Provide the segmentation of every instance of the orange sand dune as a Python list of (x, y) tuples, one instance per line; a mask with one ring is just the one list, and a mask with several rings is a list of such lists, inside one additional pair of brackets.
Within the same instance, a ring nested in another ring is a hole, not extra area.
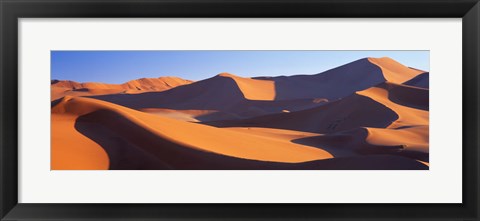
[(369, 134), (366, 140), (369, 143), (375, 145), (384, 145), (389, 146), (404, 145), (404, 148), (407, 150), (429, 153), (428, 145), (429, 141), (429, 130), (428, 126), (413, 126), (404, 128), (396, 129), (372, 128), (368, 128)]
[(428, 127), (424, 126), (417, 126), (398, 129), (364, 128), (360, 128), (327, 134), (322, 134), (280, 129), (262, 128), (252, 128), (236, 127), (228, 128), (246, 133), (250, 135), (288, 140), (291, 142), (320, 148), (327, 151), (336, 158), (353, 157), (358, 157), (368, 155), (377, 155), (381, 154), (386, 155), (402, 156), (428, 164)]
[(248, 78), (239, 77), (228, 73), (222, 73), (218, 75), (222, 77), (227, 77), (233, 79), (236, 83), (245, 98), (249, 100), (275, 100), (275, 89), (273, 81), (265, 80), (259, 80)]
[(75, 97), (80, 96), (104, 95), (109, 94), (117, 94), (122, 93), (126, 90), (122, 89), (85, 89), (87, 88), (81, 89), (70, 89), (62, 87), (52, 87), (51, 90), (51, 101), (57, 100), (65, 96), (71, 96)]
[(392, 83), (401, 84), (424, 72), (416, 69), (409, 68), (387, 57), (381, 58), (364, 58), (318, 74), (312, 75), (301, 75), (273, 77), (259, 77), (254, 79), (267, 80), (274, 81), (275, 93), (275, 100), (282, 100), (308, 98), (325, 98), (329, 100), (334, 100), (343, 98), (357, 91), (366, 89), (387, 81)]
[(273, 86), (272, 82), (268, 81), (237, 77), (231, 74), (224, 73), (211, 78), (161, 92), (150, 92), (138, 94), (115, 94), (99, 96), (95, 96), (94, 98), (138, 110), (148, 110), (161, 109), (179, 110), (182, 114), (189, 110), (208, 111), (211, 113), (200, 116), (189, 115), (189, 118), (194, 118), (200, 121), (205, 121), (229, 119), (240, 119), (274, 113), (280, 113), (286, 110), (290, 111), (294, 111), (306, 109), (327, 103), (328, 99), (311, 98), (287, 100), (267, 100), (272, 98)]
[(121, 85), (125, 88), (131, 90), (150, 91), (162, 91), (170, 89), (178, 86), (185, 85), (192, 83), (194, 81), (186, 80), (181, 78), (175, 77), (161, 77), (157, 78), (142, 78), (135, 80), (129, 81)]
[(369, 134), (365, 141), (374, 145), (397, 146), (403, 146), (399, 154), (420, 160), (423, 162), (428, 162), (429, 144), (429, 123), (428, 90), (409, 86), (386, 83), (376, 88), (371, 88), (357, 93), (371, 98), (393, 110), (398, 114), (399, 118), (386, 128), (368, 128)]
[(141, 93), (151, 91), (164, 91), (178, 86), (193, 83), (190, 81), (175, 77), (162, 77), (158, 78), (143, 78), (126, 82), (122, 84), (110, 84), (90, 82), (85, 83), (81, 83), (65, 80), (52, 80), (51, 85), (51, 101), (56, 100), (65, 96), (86, 96), (99, 95), (123, 93)]
[(389, 83), (383, 83), (365, 90), (358, 92), (343, 99), (326, 104), (322, 106), (300, 111), (267, 115), (246, 119), (205, 122), (205, 124), (222, 127), (267, 127), (285, 129), (319, 133), (329, 133), (361, 127), (390, 128), (396, 128), (404, 126), (409, 126), (428, 125), (428, 90), (408, 86)]
[[(300, 75), (285, 77), (269, 77), (247, 78), (240, 77), (227, 73), (223, 73), (211, 78), (189, 84), (166, 91), (137, 94), (116, 94), (96, 97), (95, 98), (139, 110), (157, 108), (179, 110), (213, 110), (231, 115), (222, 114), (222, 117), (210, 117), (210, 120), (220, 120), (227, 116), (233, 117), (231, 119), (247, 118), (276, 113), (297, 111), (311, 108), (349, 96), (357, 91), (364, 90), (384, 82), (388, 79), (392, 79), (394, 83), (399, 84), (416, 76), (420, 71), (406, 67), (388, 58), (370, 59), (364, 58), (316, 75)], [(405, 76), (399, 77), (400, 72), (408, 72)]]
[(356, 91), (365, 89), (385, 81), (385, 79), (379, 67), (370, 62), (365, 58), (326, 71), (318, 74), (310, 75), (301, 75), (270, 77), (258, 77), (254, 79), (274, 81), (275, 89), (275, 100), (281, 100), (302, 99), (309, 98), (326, 99), (330, 101), (340, 99), (352, 94)]
[[(144, 113), (133, 110), (113, 104), (89, 98), (76, 98), (66, 97), (51, 109), (53, 114), (68, 114), (77, 116), (77, 123), (96, 123), (115, 134), (129, 143), (158, 158), (170, 165), (172, 159), (166, 158), (165, 154), (173, 148), (180, 148), (185, 152), (193, 152), (188, 154), (210, 153), (246, 159), (276, 162), (301, 162), (331, 158), (329, 153), (320, 149), (292, 143), (276, 139), (264, 139), (254, 136), (249, 136), (235, 131), (180, 121)], [(51, 126), (56, 129), (57, 125), (54, 120)], [(165, 142), (177, 144), (175, 145), (165, 145)], [(72, 162), (72, 164), (82, 164), (82, 162)], [(53, 162), (58, 159), (54, 157)], [(177, 164), (182, 162), (173, 162)]]
[(320, 147), (332, 154), (335, 158), (348, 157), (354, 157), (372, 155), (384, 155), (401, 156), (425, 163), (429, 162), (428, 151), (428, 127), (424, 126), (419, 126), (396, 129), (370, 128), (360, 128), (332, 133), (306, 137), (300, 137), (291, 141), (300, 144), (309, 145), (315, 147)]
[[(363, 156), (353, 155), (345, 157), (332, 159), (332, 155), (321, 148), (290, 142), (294, 139), (311, 136), (315, 134), (292, 131), (266, 129), (254, 129), (253, 133), (245, 132), (251, 129), (245, 128), (221, 129), (154, 116), (104, 102), (88, 98), (72, 98), (66, 97), (52, 109), (53, 115), (69, 115), (70, 119), (64, 119), (63, 123), (71, 124), (67, 127), (61, 127), (58, 117), (52, 120), (52, 129), (65, 137), (71, 134), (81, 132), (79, 139), (89, 138), (96, 142), (82, 144), (79, 149), (72, 149), (68, 143), (53, 143), (56, 154), (52, 155), (52, 169), (105, 169), (105, 156), (101, 148), (105, 149), (108, 154), (108, 168), (113, 169), (381, 169), (428, 169), (423, 163), (400, 156), (379, 155), (373, 156)], [(89, 156), (90, 160), (82, 160), (78, 155)], [(98, 165), (95, 159), (100, 159), (103, 164)], [(260, 160), (248, 160), (248, 158), (254, 158)]]
[(400, 84), (412, 79), (413, 78), (420, 74), (424, 73), (425, 72), (415, 69), (413, 69), (403, 65), (392, 59), (387, 57), (382, 57), (384, 58), (368, 58), (369, 61), (374, 64), (381, 68), (383, 75), (388, 82)]
[[(373, 87), (363, 91), (357, 92), (359, 94), (370, 98), (385, 106), (394, 111), (398, 115), (398, 119), (391, 124), (386, 127), (389, 128), (396, 128), (404, 126), (427, 125), (429, 124), (429, 114), (428, 110), (424, 110), (402, 105), (401, 103), (397, 103), (392, 101), (389, 97), (390, 92), (389, 89), (382, 88), (382, 86), (377, 87)], [(410, 96), (409, 99), (417, 99), (416, 97)], [(427, 98), (424, 102), (428, 102)], [(418, 90), (421, 91), (421, 89)], [(425, 92), (428, 93), (428, 91)]]
[(139, 94), (121, 94), (100, 96), (96, 96), (95, 98), (135, 109), (158, 108), (184, 110), (225, 110), (242, 101), (246, 100), (243, 94), (235, 81), (230, 77), (218, 75), (211, 78), (161, 92), (151, 92)]
[(342, 99), (322, 106), (306, 110), (294, 112), (268, 115), (242, 120), (219, 121), (204, 123), (211, 125), (223, 127), (257, 127), (262, 128), (267, 127), (318, 133), (309, 137), (298, 137), (292, 141), (296, 143), (322, 148), (337, 157), (348, 157), (369, 154), (384, 154), (402, 156), (415, 159), (424, 163), (428, 162), (429, 125), (428, 112), (428, 89), (393, 83), (385, 82)]
[(51, 169), (74, 170), (83, 170), (100, 169), (104, 170), (109, 168), (109, 159), (107, 154), (101, 146), (83, 135), (74, 129), (75, 121), (77, 117), (73, 115), (61, 114), (53, 114), (52, 112), (51, 119), (52, 124), (51, 131)]

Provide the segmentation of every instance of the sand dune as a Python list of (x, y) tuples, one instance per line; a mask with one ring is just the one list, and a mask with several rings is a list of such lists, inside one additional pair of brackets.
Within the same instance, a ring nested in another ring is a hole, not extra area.
[(328, 151), (336, 157), (345, 157), (354, 155), (358, 153), (367, 154), (380, 154), (399, 155), (423, 161), (428, 163), (428, 140), (429, 132), (428, 127), (429, 123), (428, 114), (428, 90), (423, 88), (385, 82), (342, 99), (322, 106), (306, 110), (288, 113), (266, 115), (249, 119), (206, 122), (205, 124), (226, 128), (233, 127), (257, 127), (262, 128), (267, 127), (317, 133), (322, 135), (298, 139), (293, 142), (315, 146)]
[[(425, 153), (429, 152), (428, 148), (429, 138), (429, 131), (428, 126), (424, 125), (418, 126), (407, 127), (395, 129), (373, 128), (368, 128), (369, 135), (366, 139), (367, 142), (374, 145), (397, 146), (403, 146), (404, 151), (413, 151)], [(428, 162), (428, 159), (424, 160)]]
[(52, 81), (52, 169), (263, 169), (429, 169), (429, 73), (405, 66), (389, 58), (366, 58), (314, 75), (246, 78), (227, 73), (222, 73), (204, 80), (193, 82), (173, 77), (150, 79), (144, 78), (116, 85), (99, 83), (79, 83), (71, 81)]
[(125, 93), (141, 93), (151, 91), (164, 91), (178, 86), (192, 83), (192, 81), (186, 80), (176, 77), (162, 77), (158, 78), (143, 78), (126, 82), (122, 84), (110, 84), (90, 82), (82, 83), (66, 80), (51, 80), (51, 101), (56, 100), (65, 96), (86, 96), (110, 94)]
[(284, 113), (268, 115), (242, 120), (220, 121), (208, 122), (205, 124), (224, 127), (240, 126), (245, 127), (269, 127), (321, 133), (327, 133), (361, 127), (393, 128), (405, 126), (420, 125), (428, 125), (428, 90), (408, 86), (389, 83), (384, 83), (359, 92), (343, 99), (318, 107), (306, 110), (289, 113)]
[(387, 57), (381, 58), (368, 58), (368, 61), (378, 66), (381, 70), (385, 79), (389, 82), (394, 83), (400, 84), (410, 80), (420, 74), (425, 72), (416, 69), (410, 68), (401, 64), (396, 61), (392, 59)]
[[(65, 97), (62, 101), (52, 108), (52, 113), (77, 116), (77, 121), (81, 123), (95, 123), (110, 131), (125, 142), (132, 143), (131, 146), (135, 146), (171, 165), (181, 164), (181, 162), (173, 162), (164, 155), (168, 152), (181, 151), (188, 155), (212, 153), (220, 155), (246, 159), (279, 162), (303, 162), (331, 158), (329, 153), (320, 149), (291, 143), (276, 139), (263, 139), (256, 136), (250, 136), (231, 130), (225, 130), (213, 127), (179, 121), (163, 117), (150, 115), (113, 104), (89, 98), (77, 98)], [(51, 127), (57, 128), (55, 120)], [(166, 143), (175, 143), (167, 146)]]
[[(72, 150), (70, 146), (57, 146), (58, 155), (53, 156), (52, 169), (74, 169), (78, 168), (99, 169), (105, 169), (105, 164), (98, 165), (92, 159), (100, 158), (104, 163), (105, 155), (98, 146), (99, 144), (108, 152), (110, 169), (210, 169), (220, 167), (224, 169), (317, 169), (341, 168), (346, 169), (376, 169), (381, 168), (424, 169), (425, 165), (404, 157), (397, 157), (382, 155), (371, 157), (363, 157), (331, 159), (332, 155), (321, 149), (293, 143), (287, 141), (295, 137), (311, 135), (288, 131), (276, 132), (277, 136), (268, 136), (273, 133), (270, 128), (262, 131), (263, 135), (256, 133), (250, 134), (243, 131), (213, 128), (149, 115), (104, 102), (86, 98), (66, 98), (52, 109), (54, 114), (67, 114), (72, 117), (63, 122), (75, 124), (74, 129), (86, 136), (96, 143), (82, 144), (82, 148)], [(82, 153), (91, 157), (90, 161), (85, 161), (76, 156), (63, 163), (56, 160), (65, 159), (69, 155), (61, 155), (68, 152), (72, 156)], [(72, 127), (61, 128), (58, 121), (54, 121), (51, 128), (73, 132)], [(185, 133), (185, 131), (197, 131), (196, 135)], [(382, 165), (387, 161), (399, 163), (388, 165)], [(71, 119), (76, 117), (75, 122)]]
[(356, 91), (365, 89), (385, 81), (385, 79), (380, 69), (366, 59), (361, 59), (330, 70), (314, 75), (302, 75), (274, 77), (261, 77), (256, 79), (275, 81), (275, 100), (281, 100), (313, 98), (324, 98), (330, 100), (336, 100), (349, 95)]
[(164, 91), (178, 86), (185, 85), (192, 83), (194, 81), (186, 80), (181, 78), (175, 77), (162, 77), (158, 78), (142, 78), (135, 80), (129, 81), (121, 85), (125, 88), (130, 90), (147, 91)]
[(227, 119), (239, 119), (263, 115), (273, 113), (280, 113), (284, 110), (301, 110), (321, 105), (327, 101), (314, 98), (271, 101), (273, 90), (273, 82), (239, 77), (229, 74), (223, 73), (211, 78), (161, 92), (150, 92), (139, 94), (116, 94), (100, 96), (95, 96), (94, 98), (138, 110), (169, 109), (184, 112), (186, 110), (209, 111), (210, 114), (199, 117), (193, 115), (189, 116), (200, 121), (205, 121)]
[(329, 100), (336, 100), (347, 96), (357, 91), (366, 89), (386, 81), (400, 84), (424, 72), (407, 67), (387, 57), (381, 58), (364, 58), (324, 72), (313, 75), (298, 75), (286, 77), (285, 76), (277, 77), (259, 77), (254, 79), (270, 80), (275, 82), (275, 99), (278, 100), (308, 98), (325, 98)]
[(394, 111), (370, 98), (358, 94), (354, 94), (341, 100), (335, 101), (319, 107), (295, 112), (266, 115), (258, 117), (241, 120), (220, 121), (206, 122), (205, 124), (221, 127), (266, 127), (318, 133), (328, 133), (360, 127), (378, 127), (382, 128), (390, 125), (399, 118)]
[(248, 78), (239, 77), (229, 73), (222, 73), (218, 75), (222, 77), (227, 77), (233, 79), (242, 93), (245, 99), (252, 100), (275, 100), (275, 87), (273, 81), (265, 80), (259, 80)]
[(426, 111), (430, 110), (429, 109), (429, 91), (428, 89), (400, 84), (396, 84), (387, 82), (376, 86), (384, 89), (388, 91), (388, 97), (391, 101), (400, 105), (406, 106)]
[[(418, 97), (399, 95), (403, 92), (408, 90), (401, 91), (397, 90), (395, 95), (394, 93), (394, 99), (391, 99), (392, 90), (399, 89), (404, 89), (407, 87), (389, 87), (385, 88), (384, 85), (386, 84), (382, 84), (377, 87), (373, 87), (356, 93), (370, 98), (392, 110), (398, 115), (398, 119), (386, 127), (389, 128), (396, 128), (404, 126), (427, 125), (429, 124), (429, 115), (428, 110), (419, 109), (411, 107), (404, 105), (400, 102), (394, 102), (395, 100), (399, 100), (398, 97), (403, 97), (408, 99), (408, 101), (413, 101), (416, 103), (420, 103), (420, 105), (428, 107), (428, 104), (421, 104), (420, 100), (428, 103), (428, 96), (426, 100), (422, 95)], [(424, 90), (418, 89), (418, 91), (426, 92)]]
[(96, 96), (95, 98), (128, 107), (137, 109), (144, 108), (163, 108), (185, 110), (224, 110), (245, 99), (243, 94), (234, 80), (230, 77), (219, 75), (214, 77), (187, 85), (178, 87), (162, 92), (151, 92), (139, 94), (121, 94), (101, 96)]
[(51, 118), (52, 125), (51, 126), (51, 158), (52, 156), (51, 165), (51, 169), (55, 170), (56, 169), (68, 170), (75, 169), (79, 170), (100, 169), (104, 170), (109, 168), (109, 157), (105, 150), (98, 144), (74, 129), (75, 121), (77, 117), (75, 116), (63, 114), (58, 114), (52, 113)]
[(375, 128), (359, 128), (314, 136), (300, 138), (292, 140), (292, 142), (305, 145), (309, 145), (315, 147), (320, 147), (333, 155), (335, 159), (347, 157), (354, 157), (376, 155), (382, 155), (399, 156), (425, 163), (429, 163), (428, 146), (428, 127), (424, 126), (411, 127), (395, 129)]
[[(219, 112), (233, 114), (231, 119), (246, 118), (267, 114), (280, 113), (285, 110), (296, 111), (319, 106), (317, 101), (334, 101), (350, 95), (357, 91), (364, 90), (384, 82), (388, 79), (392, 79), (392, 83), (401, 83), (420, 74), (421, 72), (402, 65), (388, 58), (382, 58), (373, 60), (365, 58), (315, 75), (299, 75), (287, 77), (271, 77), (243, 78), (227, 73), (223, 73), (211, 78), (163, 92), (157, 92), (137, 94), (116, 94), (104, 96), (97, 96), (96, 98), (135, 109), (154, 108), (159, 108), (179, 110), (215, 110)], [(401, 72), (407, 72), (407, 77), (398, 77)], [(212, 120), (225, 119), (212, 117)], [(381, 70), (386, 70), (385, 74)], [(221, 116), (229, 116), (224, 114)]]

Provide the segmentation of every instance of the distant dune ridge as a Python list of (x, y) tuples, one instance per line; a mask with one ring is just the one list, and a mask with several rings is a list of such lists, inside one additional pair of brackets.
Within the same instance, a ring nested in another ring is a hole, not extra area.
[(288, 169), (363, 170), (367, 169), (390, 170), (429, 169), (429, 73), (405, 66), (389, 58), (379, 58), (364, 58), (318, 74), (308, 75), (244, 78), (225, 72), (204, 80), (194, 82), (175, 77), (144, 78), (120, 84), (86, 83), (52, 80), (51, 84), (52, 98), (52, 170), (117, 169)]
[(68, 80), (51, 80), (51, 87), (52, 91), (51, 100), (55, 100), (67, 95), (72, 96), (85, 96), (105, 94), (132, 93), (141, 93), (150, 91), (154, 91), (158, 92), (167, 90), (178, 86), (192, 83), (193, 81), (183, 79), (176, 77), (161, 77), (157, 78), (143, 78), (132, 80), (122, 84), (110, 84), (90, 82), (84, 83), (80, 83)]

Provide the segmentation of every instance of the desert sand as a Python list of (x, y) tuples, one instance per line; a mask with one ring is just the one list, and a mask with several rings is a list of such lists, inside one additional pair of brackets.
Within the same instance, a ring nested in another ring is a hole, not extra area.
[(144, 170), (167, 169), (193, 170), (260, 169), (375, 170), (423, 170), (429, 168), (429, 73), (405, 66), (389, 58), (364, 58), (318, 74), (306, 75), (246, 78), (225, 72), (204, 80), (194, 82), (175, 77), (147, 78), (130, 81), (123, 84), (81, 83), (65, 80), (52, 80), (51, 87), (52, 158), (50, 167), (54, 170)]

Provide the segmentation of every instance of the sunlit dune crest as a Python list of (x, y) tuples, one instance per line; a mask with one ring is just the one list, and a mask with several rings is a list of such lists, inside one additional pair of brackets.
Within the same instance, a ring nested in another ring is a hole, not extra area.
[(259, 80), (248, 78), (239, 77), (229, 73), (222, 73), (217, 76), (223, 77), (227, 77), (233, 79), (246, 99), (253, 100), (263, 100), (270, 101), (275, 99), (275, 91), (274, 82), (269, 80)]
[(384, 58), (368, 58), (369, 61), (374, 64), (380, 67), (386, 80), (392, 83), (396, 83), (400, 84), (405, 82), (411, 79), (424, 72), (416, 69), (410, 68), (401, 64), (396, 61), (392, 59), (387, 57), (382, 57)]
[(422, 170), (429, 169), (429, 73), (405, 66), (390, 58), (364, 58), (321, 73), (306, 75), (246, 78), (230, 73), (215, 74), (210, 78), (194, 82), (175, 77), (142, 78), (121, 84), (87, 83), (52, 80), (51, 85), (52, 98), (51, 105), (52, 150), (51, 169), (56, 170), (161, 170), (165, 169), (194, 170), (260, 169), (309, 170)]

